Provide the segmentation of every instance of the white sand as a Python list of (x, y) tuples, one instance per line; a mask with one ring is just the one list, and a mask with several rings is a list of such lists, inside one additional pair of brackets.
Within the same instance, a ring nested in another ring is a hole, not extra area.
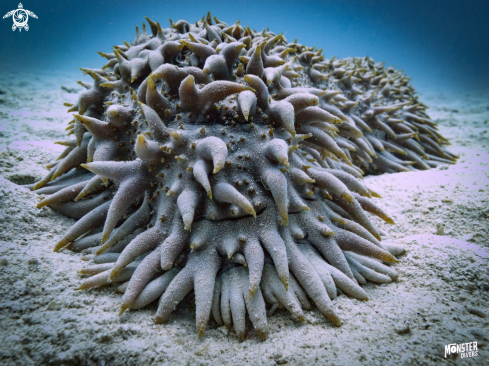
[[(390, 284), (365, 286), (370, 301), (362, 302), (341, 296), (334, 302), (344, 325), (334, 328), (317, 309), (307, 313), (307, 323), (295, 322), (287, 312), (279, 311), (269, 318), (270, 334), (265, 342), (260, 342), (248, 323), (247, 341), (239, 342), (234, 332), (228, 333), (211, 321), (203, 339), (197, 339), (193, 307), (179, 307), (162, 326), (152, 322), (155, 307), (118, 316), (120, 296), (110, 287), (88, 291), (76, 291), (81, 279), (76, 272), (84, 266), (79, 254), (69, 252), (53, 253), (52, 247), (73, 222), (47, 207), (36, 209), (37, 195), (17, 184), (30, 183), (47, 173), (43, 166), (59, 153), (60, 148), (51, 142), (63, 139), (65, 126), (69, 118), (62, 103), (76, 101), (76, 95), (61, 90), (61, 86), (80, 89), (71, 78), (52, 75), (30, 76), (18, 74), (0, 77), (0, 126), (0, 364), (36, 365), (45, 364), (63, 365), (86, 364), (94, 365), (199, 364), (327, 365), (450, 364), (489, 365), (489, 312), (488, 305), (489, 275), (489, 95), (469, 95), (458, 97), (446, 94), (423, 94), (420, 99), (431, 107), (429, 113), (440, 125), (441, 132), (452, 141), (451, 151), (461, 156), (458, 165), (440, 167), (436, 170), (368, 177), (365, 182), (383, 196), (377, 203), (395, 218), (396, 226), (378, 224), (408, 250), (395, 267), (399, 273), (399, 281)], [(444, 360), (445, 344), (478, 341), (478, 356), (470, 359)], [(444, 225), (445, 235), (436, 235), (437, 224)]]

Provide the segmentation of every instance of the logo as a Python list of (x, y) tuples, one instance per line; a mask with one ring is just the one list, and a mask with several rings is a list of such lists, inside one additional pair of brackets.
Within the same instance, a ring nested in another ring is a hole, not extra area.
[(19, 33), (23, 27), (27, 32), (29, 29), (29, 27), (27, 23), (28, 21), (29, 16), (30, 16), (37, 19), (38, 18), (33, 12), (23, 9), (23, 5), (19, 2), (18, 8), (7, 13), (3, 18), (4, 19), (8, 17), (12, 16), (14, 25), (13, 23), (12, 30), (15, 31), (18, 27)]
[(458, 344), (453, 344), (445, 345), (445, 357), (446, 359), (448, 355), (453, 354), (460, 354), (461, 359), (462, 358), (467, 358), (474, 357), (478, 356), (478, 353), (477, 342), (470, 342), (466, 343)]

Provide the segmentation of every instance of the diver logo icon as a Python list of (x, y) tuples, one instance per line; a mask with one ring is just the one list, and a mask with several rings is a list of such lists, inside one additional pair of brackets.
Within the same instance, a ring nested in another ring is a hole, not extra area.
[(29, 29), (29, 27), (27, 23), (28, 21), (29, 15), (37, 19), (38, 18), (33, 12), (23, 9), (23, 5), (19, 2), (18, 8), (7, 13), (3, 18), (4, 19), (8, 17), (12, 16), (14, 25), (13, 23), (12, 30), (15, 31), (18, 27), (19, 33), (23, 27), (27, 32)]

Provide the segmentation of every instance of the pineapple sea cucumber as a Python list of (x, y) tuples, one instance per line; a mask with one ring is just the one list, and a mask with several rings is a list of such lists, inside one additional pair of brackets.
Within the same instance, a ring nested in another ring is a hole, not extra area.
[(238, 23), (229, 25), (208, 14), (194, 24), (181, 20), (164, 29), (149, 18), (131, 44), (114, 46), (112, 53), (98, 53), (108, 61), (101, 69), (81, 69), (93, 78), (93, 84), (80, 83), (86, 89), (68, 111), (76, 114), (67, 129), (74, 139), (58, 143), (67, 146), (57, 161), (48, 165), (49, 174), (31, 187), (45, 197), (38, 203), (78, 220), (55, 246), (55, 252), (64, 248), (84, 253), (91, 262), (83, 271), (82, 290), (117, 282), (123, 295), (120, 313), (159, 301), (154, 321), (161, 324), (192, 289), (195, 296), (197, 333), (202, 337), (211, 314), (219, 326), (233, 327), (241, 340), (245, 334), (246, 313), (261, 340), (268, 336), (267, 313), (284, 306), (299, 321), (304, 321), (303, 310), (316, 306), (334, 325), (341, 325), (332, 301), (341, 293), (364, 301), (369, 298), (360, 285), (367, 282), (388, 283), (398, 278), (391, 264), (404, 249), (381, 238), (385, 234), (368, 218), (371, 213), (392, 224), (393, 220), (370, 199), (379, 195), (362, 183), (363, 175), (427, 169), (441, 163), (454, 163), (457, 157), (442, 148), (449, 142), (440, 135), (403, 73), (369, 58), (325, 59), (321, 51), (289, 40), (268, 30), (257, 32)]

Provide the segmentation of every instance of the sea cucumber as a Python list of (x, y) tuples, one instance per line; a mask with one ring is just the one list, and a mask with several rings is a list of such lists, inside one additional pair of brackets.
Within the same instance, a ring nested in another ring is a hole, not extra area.
[(197, 334), (202, 337), (211, 314), (219, 326), (233, 327), (240, 339), (244, 338), (246, 313), (261, 340), (268, 335), (267, 314), (282, 306), (301, 322), (313, 303), (334, 325), (341, 325), (332, 301), (339, 293), (367, 301), (367, 294), (360, 285), (368, 282), (389, 283), (398, 277), (391, 265), (404, 249), (381, 239), (382, 233), (369, 218), (368, 212), (392, 224), (393, 219), (370, 199), (380, 195), (362, 183), (363, 175), (426, 169), (442, 163), (454, 163), (457, 157), (443, 148), (449, 142), (441, 135), (403, 73), (369, 58), (326, 59), (320, 51), (266, 30), (258, 32), (239, 24), (228, 25), (208, 14), (194, 24), (180, 20), (167, 29), (146, 17), (151, 35), (144, 24), (133, 43), (115, 46), (112, 53), (98, 53), (108, 61), (102, 69), (81, 69), (93, 78), (93, 84), (78, 82), (86, 88), (75, 105), (68, 105), (70, 112), (76, 112), (67, 129), (74, 139), (58, 143), (67, 147), (55, 162), (48, 164), (49, 174), (31, 187), (44, 197), (37, 207), (47, 206), (78, 220), (55, 245), (55, 251), (67, 248), (77, 252), (84, 251), (92, 262), (80, 274), (90, 276), (81, 282), (81, 290), (117, 282), (123, 295), (120, 313), (159, 301), (155, 317), (157, 323), (163, 322), (188, 293), (195, 292)]

